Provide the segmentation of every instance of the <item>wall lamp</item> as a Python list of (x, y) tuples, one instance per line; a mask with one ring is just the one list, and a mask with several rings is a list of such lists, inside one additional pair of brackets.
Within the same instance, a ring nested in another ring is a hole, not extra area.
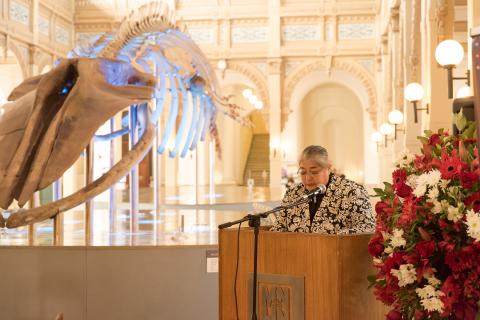
[(406, 99), (407, 100), (413, 104), (414, 110), (414, 122), (416, 123), (418, 122), (418, 118), (417, 111), (424, 110), (426, 110), (426, 113), (429, 114), (429, 105), (427, 104), (425, 108), (418, 108), (417, 106), (417, 102), (422, 100), (424, 95), (424, 90), (422, 86), (418, 83), (413, 82), (407, 85), (404, 90), (404, 95)]
[(447, 69), (448, 73), (448, 98), (452, 100), (453, 94), (453, 80), (465, 80), (466, 86), (468, 89), (462, 89), (464, 90), (463, 94), (470, 91), (470, 70), (467, 69), (465, 77), (453, 77), (453, 70), (463, 59), (464, 55), (464, 51), (462, 45), (458, 41), (452, 40), (444, 40), (437, 45), (435, 52), (435, 56), (436, 60), (443, 68)]
[(388, 115), (388, 120), (390, 124), (394, 125), (394, 138), (396, 141), (397, 137), (397, 132), (405, 132), (405, 128), (398, 128), (398, 127), (403, 121), (404, 117), (402, 112), (398, 110), (392, 110)]
[(384, 140), (384, 146), (387, 147), (387, 142), (388, 140), (392, 141), (392, 139), (388, 139), (388, 137), (393, 131), (394, 130), (392, 125), (388, 123), (384, 123), (378, 128), (382, 136), (383, 134)]
[(279, 151), (280, 145), (280, 140), (279, 142), (278, 138), (275, 138), (270, 141), (270, 147), (273, 152), (273, 158), (276, 158), (277, 156), (277, 151)]
[(221, 73), (222, 79), (224, 78), (226, 69), (227, 69), (227, 61), (225, 59), (221, 59), (217, 61), (217, 68)]
[(371, 136), (371, 140), (376, 143), (377, 149), (378, 152), (379, 144), (382, 140), (383, 138), (382, 134), (379, 131), (375, 131)]
[(264, 106), (262, 101), (253, 93), (252, 89), (248, 88), (246, 90), (245, 88), (242, 92), (243, 97), (251, 103), (257, 110), (261, 110), (263, 107)]

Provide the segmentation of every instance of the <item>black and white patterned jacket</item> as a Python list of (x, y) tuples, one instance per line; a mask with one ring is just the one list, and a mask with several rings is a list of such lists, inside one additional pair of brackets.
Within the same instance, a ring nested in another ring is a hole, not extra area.
[[(330, 182), (311, 225), (310, 219), (309, 204), (305, 203), (295, 207), (279, 212), (276, 217), (276, 222), (271, 229), (273, 231), (280, 231), (331, 234), (373, 233), (375, 229), (375, 222), (368, 194), (364, 187), (350, 180), (333, 175), (331, 175)], [(288, 189), (282, 201), (283, 205), (290, 204), (296, 201), (308, 192), (302, 183), (295, 185)]]

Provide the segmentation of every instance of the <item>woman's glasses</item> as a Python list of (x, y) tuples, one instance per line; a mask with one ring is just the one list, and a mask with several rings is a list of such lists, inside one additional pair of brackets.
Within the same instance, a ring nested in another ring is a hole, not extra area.
[(296, 173), (303, 177), (307, 176), (314, 177), (319, 175), (322, 171), (323, 170), (318, 170), (310, 171), (302, 169), (299, 169)]

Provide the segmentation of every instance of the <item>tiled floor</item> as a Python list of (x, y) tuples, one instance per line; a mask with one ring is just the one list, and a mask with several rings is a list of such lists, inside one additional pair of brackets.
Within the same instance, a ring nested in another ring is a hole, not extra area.
[[(200, 188), (196, 191), (193, 187), (164, 188), (160, 189), (159, 204), (156, 210), (153, 201), (153, 193), (151, 189), (141, 189), (139, 196), (139, 211), (137, 217), (132, 217), (127, 191), (116, 191), (116, 209), (110, 214), (108, 192), (95, 198), (93, 205), (94, 212), (91, 224), (92, 230), (89, 242), (86, 235), (84, 206), (80, 206), (63, 214), (63, 238), (56, 245), (75, 246), (91, 245), (96, 246), (185, 245), (198, 245), (217, 244), (217, 229), (219, 224), (239, 219), (252, 211), (266, 210), (277, 205), (283, 194), (284, 190), (280, 188), (257, 187), (250, 191), (246, 187), (232, 186), (217, 186), (213, 192), (207, 188)], [(0, 230), (0, 245), (54, 245), (53, 219), (34, 225), (33, 239), (29, 239), (28, 227)], [(136, 227), (131, 226), (131, 221), (136, 221)], [(252, 203), (261, 204), (252, 207)]]

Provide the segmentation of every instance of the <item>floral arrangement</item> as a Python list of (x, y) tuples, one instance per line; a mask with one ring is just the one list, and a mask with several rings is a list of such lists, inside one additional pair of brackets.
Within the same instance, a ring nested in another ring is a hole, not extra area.
[(368, 277), (377, 299), (392, 307), (386, 319), (475, 319), (480, 298), (480, 179), (479, 157), (475, 138), (475, 123), (467, 121), (461, 112), (455, 118), (455, 123), (460, 133), (456, 137), (443, 130), (436, 132), (426, 131), (424, 136), (418, 137), (423, 145), (421, 154), (415, 155), (405, 152), (396, 163), (396, 168), (393, 173), (393, 183), (384, 183), (384, 188), (373, 189), (380, 200), (375, 206), (376, 216), (376, 232), (369, 244), (368, 250), (372, 257), (377, 273)]

